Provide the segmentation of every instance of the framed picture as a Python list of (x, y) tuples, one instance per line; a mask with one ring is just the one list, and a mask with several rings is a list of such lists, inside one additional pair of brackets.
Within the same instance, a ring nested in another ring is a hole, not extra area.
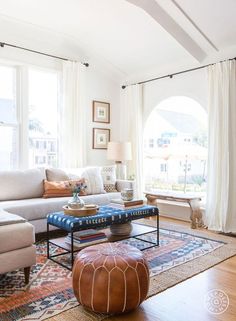
[(93, 149), (107, 149), (107, 145), (110, 140), (110, 129), (98, 128), (93, 128)]
[(93, 122), (108, 123), (110, 123), (110, 103), (97, 101), (93, 101)]

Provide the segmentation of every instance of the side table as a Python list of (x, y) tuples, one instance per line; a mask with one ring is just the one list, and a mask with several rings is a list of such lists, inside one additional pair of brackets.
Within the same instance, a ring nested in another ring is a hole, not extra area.
[(157, 199), (166, 200), (180, 202), (184, 202), (189, 204), (191, 213), (190, 216), (191, 224), (191, 228), (195, 229), (195, 228), (199, 227), (203, 227), (204, 225), (202, 217), (202, 213), (200, 208), (200, 204), (201, 198), (196, 196), (185, 195), (181, 195), (172, 193), (159, 192), (161, 193), (155, 192), (144, 192), (145, 196), (147, 199), (147, 204), (153, 205), (157, 206), (158, 202)]

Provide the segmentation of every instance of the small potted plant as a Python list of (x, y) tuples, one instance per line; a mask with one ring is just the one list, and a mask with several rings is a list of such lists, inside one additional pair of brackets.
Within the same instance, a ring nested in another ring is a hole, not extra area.
[(71, 183), (70, 181), (69, 186), (71, 187), (72, 193), (73, 198), (72, 199), (68, 201), (68, 207), (72, 209), (78, 209), (83, 208), (85, 203), (84, 202), (79, 196), (81, 195), (85, 195), (85, 190), (87, 187), (84, 182), (79, 182)]

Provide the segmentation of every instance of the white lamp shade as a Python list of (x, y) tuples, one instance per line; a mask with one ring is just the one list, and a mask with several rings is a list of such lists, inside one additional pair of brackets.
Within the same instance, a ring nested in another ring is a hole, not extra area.
[(121, 161), (131, 160), (132, 158), (131, 143), (129, 142), (108, 142), (107, 157), (107, 159), (112, 160), (119, 161), (123, 162)]

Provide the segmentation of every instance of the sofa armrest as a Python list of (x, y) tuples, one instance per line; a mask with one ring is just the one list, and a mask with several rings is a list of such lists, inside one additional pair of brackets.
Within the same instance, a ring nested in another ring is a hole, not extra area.
[(22, 223), (26, 222), (26, 220), (18, 215), (14, 214), (12, 214), (0, 208), (0, 226), (5, 225), (20, 223)]
[(122, 192), (120, 191), (123, 190), (125, 188), (135, 189), (134, 188), (134, 181), (132, 180), (117, 180), (116, 183), (116, 188), (118, 192)]

